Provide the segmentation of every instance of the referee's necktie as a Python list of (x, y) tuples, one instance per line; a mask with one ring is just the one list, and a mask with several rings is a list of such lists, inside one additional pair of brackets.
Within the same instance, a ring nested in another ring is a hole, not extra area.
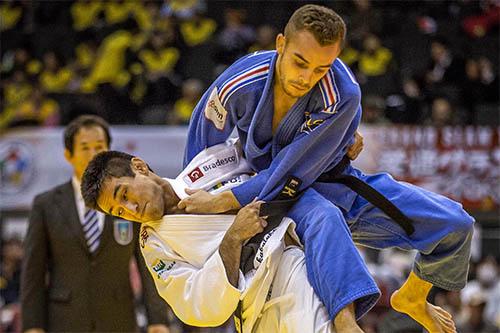
[(86, 211), (84, 218), (83, 229), (88, 247), (90, 252), (94, 253), (98, 247), (100, 242), (100, 234), (101, 232), (99, 228), (98, 217), (97, 211), (93, 210), (94, 209), (90, 209)]

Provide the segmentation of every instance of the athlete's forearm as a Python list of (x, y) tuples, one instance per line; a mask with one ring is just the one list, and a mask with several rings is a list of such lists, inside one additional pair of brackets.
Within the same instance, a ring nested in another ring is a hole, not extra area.
[(219, 252), (223, 262), (229, 282), (235, 287), (238, 288), (239, 272), (240, 260), (242, 248), (243, 243), (232, 236), (230, 231), (224, 237), (219, 247)]

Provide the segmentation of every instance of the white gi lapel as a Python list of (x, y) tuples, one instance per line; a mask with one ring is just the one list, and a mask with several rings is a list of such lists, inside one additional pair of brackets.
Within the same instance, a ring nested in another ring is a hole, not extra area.
[(163, 241), (178, 255), (196, 267), (202, 267), (209, 257), (218, 250), (220, 244), (227, 230), (234, 220), (234, 215), (165, 215), (161, 221), (150, 223)]

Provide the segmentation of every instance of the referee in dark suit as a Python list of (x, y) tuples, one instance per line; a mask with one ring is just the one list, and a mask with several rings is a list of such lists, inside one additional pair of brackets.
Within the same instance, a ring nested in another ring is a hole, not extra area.
[(129, 270), (131, 257), (135, 255), (142, 280), (143, 294), (148, 320), (148, 333), (167, 333), (167, 306), (157, 293), (140, 253), (138, 238), (139, 225), (114, 218), (86, 208), (80, 193), (80, 180), (87, 164), (97, 153), (108, 150), (111, 139), (107, 123), (99, 117), (86, 115), (78, 118), (68, 125), (64, 133), (65, 157), (74, 169), (72, 180), (37, 196), (32, 207), (27, 235), (24, 242), (25, 256), (22, 269), (21, 286), (22, 317), (23, 331), (31, 333), (54, 332), (137, 332), (137, 327), (133, 294), (130, 283)]

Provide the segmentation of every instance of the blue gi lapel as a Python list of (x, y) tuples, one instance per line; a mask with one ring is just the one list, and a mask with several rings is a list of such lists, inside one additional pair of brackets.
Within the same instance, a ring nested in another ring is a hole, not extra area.
[(272, 128), (273, 108), (273, 99), (272, 86), (276, 60), (277, 58), (277, 54), (276, 52), (271, 60), (270, 67), (263, 91), (252, 118), (248, 132), (248, 136), (246, 141), (245, 150), (248, 160), (254, 168), (261, 169), (267, 168), (271, 161)]

